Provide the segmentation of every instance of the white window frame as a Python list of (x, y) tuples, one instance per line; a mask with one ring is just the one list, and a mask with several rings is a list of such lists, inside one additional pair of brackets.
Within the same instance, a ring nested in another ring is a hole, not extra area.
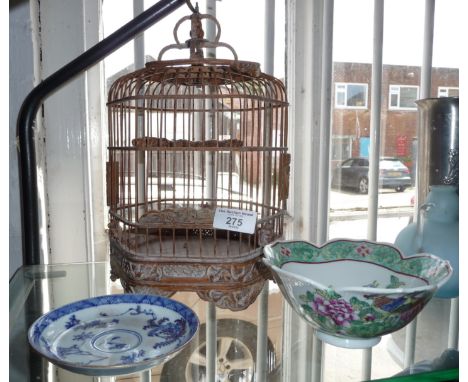
[[(419, 86), (415, 85), (406, 85), (394, 84), (390, 84), (389, 86), (388, 109), (391, 110), (400, 110), (415, 111), (417, 110), (417, 106), (415, 103), (414, 107), (401, 107), (400, 104), (400, 94), (401, 88), (416, 88), (417, 92), (416, 99), (420, 98), (419, 97), (420, 90)], [(394, 94), (396, 94), (398, 98), (397, 102), (398, 106), (392, 106), (392, 97), (390, 97)]]
[[(450, 96), (448, 95), (450, 90), (455, 90), (459, 91), (459, 87), (455, 87), (439, 86), (438, 89), (438, 97), (446, 97)], [(443, 94), (444, 93), (446, 94)]]
[[(340, 109), (364, 109), (364, 110), (368, 108), (368, 84), (366, 83), (360, 83), (340, 82), (336, 82), (335, 85), (335, 108)], [(365, 105), (363, 106), (356, 106), (342, 105), (338, 104), (338, 94), (340, 94), (344, 93), (345, 101), (347, 104), (348, 98), (347, 94), (348, 90), (348, 86), (350, 85), (354, 85), (363, 86), (365, 89)], [(344, 91), (340, 89), (339, 91), (339, 86), (344, 86)]]

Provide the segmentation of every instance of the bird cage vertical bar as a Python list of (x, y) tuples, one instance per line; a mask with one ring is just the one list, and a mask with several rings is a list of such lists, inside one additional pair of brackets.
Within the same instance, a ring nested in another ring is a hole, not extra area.
[[(152, 202), (154, 199), (154, 182), (153, 184), (154, 179), (153, 174), (154, 174), (153, 163), (154, 165), (153, 155), (153, 151), (148, 151), (146, 154), (146, 164), (147, 164), (145, 177), (147, 182), (146, 189), (146, 203), (147, 203), (145, 211), (146, 212), (151, 208)], [(149, 136), (153, 136), (153, 121), (152, 117), (153, 101), (149, 99), (146, 104), (145, 118), (146, 132)]]
[[(204, 99), (199, 97), (204, 93), (199, 87), (194, 89), (196, 97), (194, 101), (194, 106), (195, 112), (193, 124), (194, 128), (193, 135), (193, 139), (199, 142), (203, 140), (204, 122)], [(204, 179), (203, 172), (204, 157), (202, 152), (198, 152), (192, 151), (194, 169), (192, 177), (192, 182), (195, 191), (195, 185), (199, 177), (201, 176), (202, 180)], [(202, 190), (203, 194), (199, 196), (202, 200), (202, 203), (204, 203), (204, 192), (203, 190), (204, 186), (202, 182)]]
[[(269, 207), (271, 204), (271, 193), (272, 183), (271, 179), (272, 175), (271, 171), (272, 161), (271, 154), (272, 156), (272, 138), (271, 134), (273, 127), (272, 106), (270, 102), (263, 102), (263, 126), (262, 124), (263, 135), (262, 140), (263, 146), (267, 148), (263, 153), (263, 181), (262, 210), (262, 218), (269, 215), (268, 205)], [(269, 94), (269, 86), (266, 87), (267, 92), (265, 96), (271, 99), (271, 94)]]
[[(254, 178), (256, 183), (256, 196), (255, 198), (257, 206), (256, 208), (257, 214), (261, 208), (263, 203), (262, 192), (263, 183), (259, 176), (262, 172), (261, 166), (263, 163), (264, 156), (264, 152), (256, 151), (255, 154), (256, 158), (255, 163), (255, 174)], [(261, 114), (262, 107), (259, 99), (254, 99), (253, 104), (252, 113), (256, 113), (253, 117), (255, 128), (257, 135), (255, 138), (255, 146), (258, 147), (263, 140), (262, 117), (262, 112)], [(253, 85), (254, 91), (253, 89), (254, 94), (258, 96), (258, 94), (255, 88), (256, 83), (255, 81)]]
[[(121, 103), (120, 114), (120, 119), (119, 124), (121, 134), (117, 150), (120, 150), (121, 162), (122, 164), (119, 178), (121, 190), (121, 199), (120, 201), (122, 214), (125, 219), (130, 220), (131, 218), (129, 209), (129, 205), (128, 198), (130, 194), (128, 188), (129, 184), (127, 180), (127, 173), (129, 166), (129, 152), (122, 149), (125, 145), (125, 137), (127, 133), (126, 131), (127, 117), (127, 109), (123, 103)], [(128, 239), (127, 235), (128, 233), (128, 227), (124, 225), (123, 229), (122, 236)]]
[[(250, 201), (248, 209), (252, 210), (253, 208), (253, 176), (252, 177), (253, 171), (252, 167), (254, 162), (249, 160), (249, 154), (246, 150), (242, 155), (244, 165), (242, 166), (244, 170), (245, 175), (243, 179), (247, 186), (248, 190), (248, 200)], [(248, 135), (247, 128), (247, 105), (248, 101), (239, 97), (239, 106), (241, 110), (243, 110), (240, 114), (241, 139), (245, 141), (247, 146), (253, 146), (252, 141), (253, 137)], [(244, 90), (242, 87), (241, 91)]]
[[(281, 168), (279, 163), (280, 159), (283, 155), (283, 150), (278, 150), (278, 147), (282, 147), (279, 138), (282, 133), (281, 128), (281, 119), (282, 108), (275, 108), (273, 114), (273, 118), (272, 123), (274, 127), (272, 134), (273, 134), (273, 142), (272, 161), (273, 159), (272, 168), (272, 182), (273, 186), (272, 205), (278, 206), (278, 208), (281, 208), (280, 192), (279, 192), (281, 185), (279, 181), (280, 174)], [(286, 183), (287, 179), (283, 182)], [(284, 186), (288, 186), (285, 183)]]
[[(135, 203), (136, 207), (135, 212), (137, 220), (145, 211), (146, 203), (146, 195), (145, 191), (146, 187), (145, 181), (146, 177), (146, 163), (145, 150), (135, 150), (134, 154), (135, 158), (135, 177), (134, 182), (136, 202)], [(143, 138), (145, 135), (145, 105), (143, 100), (137, 99), (135, 102), (135, 138)]]
[[(204, 184), (203, 188), (204, 190), (204, 198), (210, 206), (214, 195), (213, 188), (213, 169), (214, 164), (212, 156), (212, 152), (208, 150), (203, 150), (202, 153), (204, 160), (204, 166), (203, 164), (204, 174), (203, 178)], [(205, 85), (204, 88), (204, 109), (205, 111), (203, 119), (203, 134), (202, 143), (203, 141), (205, 146), (207, 141), (212, 139), (213, 125), (213, 121), (211, 118), (212, 114), (211, 110), (210, 89), (209, 85)]]

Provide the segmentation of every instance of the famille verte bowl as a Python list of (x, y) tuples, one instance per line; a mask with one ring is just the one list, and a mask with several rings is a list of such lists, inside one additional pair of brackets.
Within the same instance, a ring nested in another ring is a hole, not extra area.
[(113, 376), (132, 373), (148, 369), (168, 360), (182, 350), (193, 338), (199, 328), (199, 321), (195, 313), (185, 305), (177, 301), (160, 296), (136, 294), (119, 294), (116, 295), (99, 296), (65, 305), (50, 312), (37, 319), (29, 329), (28, 337), (32, 347), (51, 362), (63, 368), (76, 373), (95, 376)]
[(337, 239), (328, 242), (320, 247), (304, 241), (288, 241), (278, 242), (265, 246), (263, 262), (271, 269), (274, 278), (284, 296), (296, 312), (314, 327), (319, 338), (332, 345), (349, 348), (367, 348), (378, 344), (381, 336), (400, 329), (413, 320), (435, 293), (452, 276), (452, 268), (448, 262), (430, 254), (422, 254), (410, 257), (404, 257), (397, 248), (389, 244), (362, 240)]

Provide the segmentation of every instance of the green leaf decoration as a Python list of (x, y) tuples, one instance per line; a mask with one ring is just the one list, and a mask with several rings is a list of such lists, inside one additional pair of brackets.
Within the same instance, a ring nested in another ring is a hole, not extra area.
[(349, 302), (352, 306), (354, 310), (360, 310), (367, 309), (371, 308), (371, 305), (368, 303), (364, 301), (360, 300), (355, 297), (352, 297)]
[(385, 287), (388, 288), (398, 288), (401, 286), (402, 286), (406, 285), (405, 282), (401, 282), (397, 276), (391, 275), (390, 278), (390, 283)]
[(310, 308), (310, 306), (306, 304), (302, 304), (301, 306), (304, 310), (306, 313), (310, 314), (314, 314), (314, 312), (312, 308), (311, 306)]
[(342, 297), (342, 296), (334, 291), (335, 290), (327, 289), (323, 295), (323, 297), (327, 298), (328, 300), (339, 299)]

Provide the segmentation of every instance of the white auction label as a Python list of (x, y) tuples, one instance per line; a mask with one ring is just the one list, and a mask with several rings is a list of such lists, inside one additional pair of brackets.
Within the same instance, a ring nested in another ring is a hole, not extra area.
[(221, 229), (245, 233), (253, 234), (255, 231), (257, 213), (253, 211), (217, 207), (214, 216), (213, 227), (217, 229)]

